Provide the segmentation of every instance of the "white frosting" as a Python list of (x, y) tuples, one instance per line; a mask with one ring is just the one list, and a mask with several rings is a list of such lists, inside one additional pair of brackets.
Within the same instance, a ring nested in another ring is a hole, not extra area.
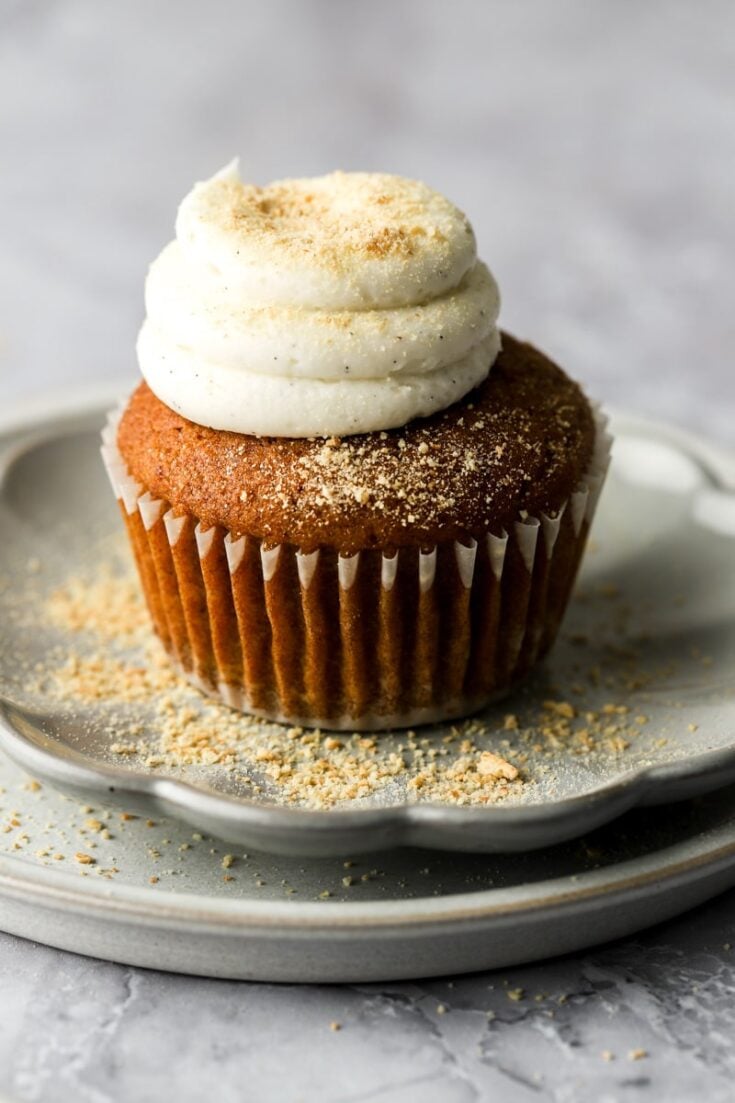
[(180, 206), (176, 237), (151, 266), (146, 286), (147, 317), (137, 343), (141, 369), (152, 390), (165, 403), (195, 423), (250, 434), (296, 437), (342, 435), (392, 428), (451, 405), (484, 379), (500, 347), (497, 320), (500, 297), (493, 277), (476, 256), (474, 236), (465, 216), (443, 197), (419, 183), (383, 174), (336, 173), (320, 178), (279, 182), (262, 189), (240, 183), (235, 163), (205, 183), (196, 185)]

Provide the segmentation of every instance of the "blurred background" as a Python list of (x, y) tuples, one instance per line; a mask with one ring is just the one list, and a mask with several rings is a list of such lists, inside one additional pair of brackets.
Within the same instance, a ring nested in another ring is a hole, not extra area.
[(141, 319), (145, 267), (172, 235), (176, 205), (191, 186), (239, 153), (244, 177), (256, 182), (341, 168), (391, 171), (424, 179), (466, 209), (476, 229), (481, 253), (501, 283), (504, 327), (540, 345), (604, 402), (659, 416), (735, 445), (735, 293), (735, 6), (731, 0), (653, 0), (639, 4), (610, 0), (494, 0), (372, 0), (368, 5), (326, 0), (130, 0), (112, 5), (80, 0), (0, 0), (0, 410), (31, 396), (111, 384), (123, 388), (136, 376), (134, 342)]

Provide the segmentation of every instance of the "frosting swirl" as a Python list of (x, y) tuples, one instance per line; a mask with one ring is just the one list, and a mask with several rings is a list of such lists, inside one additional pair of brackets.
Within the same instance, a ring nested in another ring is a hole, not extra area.
[(141, 369), (152, 390), (166, 404), (196, 424), (255, 435), (292, 437), (339, 436), (392, 428), (451, 405), (484, 379), (501, 345), (496, 324), (500, 299), (493, 276), (477, 258), (474, 234), (465, 216), (442, 196), (417, 182), (382, 174), (336, 173), (320, 178), (283, 181), (261, 188), (241, 183), (235, 162), (207, 182), (196, 185), (179, 207), (175, 238), (151, 266), (146, 285), (147, 316), (137, 343)]

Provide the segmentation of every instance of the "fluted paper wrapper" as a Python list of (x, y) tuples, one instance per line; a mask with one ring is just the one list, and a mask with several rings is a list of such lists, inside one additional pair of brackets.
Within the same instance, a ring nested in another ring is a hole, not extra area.
[(596, 413), (596, 445), (590, 468), (568, 500), (551, 516), (521, 516), (510, 528), (464, 543), (449, 539), (431, 549), (403, 548), (389, 555), (372, 549), (347, 557), (328, 547), (306, 554), (291, 544), (272, 546), (251, 536), (236, 537), (216, 525), (205, 530), (196, 517), (177, 511), (131, 477), (116, 445), (120, 409), (111, 414), (103, 434), (102, 454), (125, 521), (155, 630), (180, 671), (204, 692), (217, 695), (231, 707), (290, 724), (338, 729), (373, 730), (431, 722), (466, 715), (507, 692), (553, 644), (569, 598), (608, 464), (611, 440), (603, 417)]

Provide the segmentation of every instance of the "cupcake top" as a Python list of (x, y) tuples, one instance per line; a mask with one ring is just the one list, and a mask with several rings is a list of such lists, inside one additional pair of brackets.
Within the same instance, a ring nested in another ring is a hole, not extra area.
[(217, 524), (237, 537), (247, 534), (272, 544), (291, 543), (307, 552), (327, 544), (346, 554), (373, 547), (433, 546), (440, 540), (481, 537), (490, 530), (498, 534), (526, 512), (535, 515), (559, 510), (579, 484), (592, 461), (596, 427), (591, 409), (580, 388), (543, 354), (506, 334), (494, 367), (482, 384), (450, 408), (401, 428), (341, 438), (277, 439), (213, 430), (191, 422), (160, 401), (144, 383), (133, 396), (121, 420), (117, 441), (129, 471), (157, 497), (200, 520), (204, 528)]
[(451, 406), (485, 379), (500, 349), (498, 287), (486, 266), (477, 260), (474, 234), (466, 217), (444, 197), (420, 183), (384, 174), (338, 172), (312, 179), (285, 180), (262, 188), (241, 182), (235, 162), (207, 182), (196, 185), (179, 207), (175, 239), (152, 264), (146, 286), (147, 317), (138, 341), (139, 365), (153, 393), (170, 408), (200, 426), (258, 436), (297, 438), (344, 436), (391, 429)]

